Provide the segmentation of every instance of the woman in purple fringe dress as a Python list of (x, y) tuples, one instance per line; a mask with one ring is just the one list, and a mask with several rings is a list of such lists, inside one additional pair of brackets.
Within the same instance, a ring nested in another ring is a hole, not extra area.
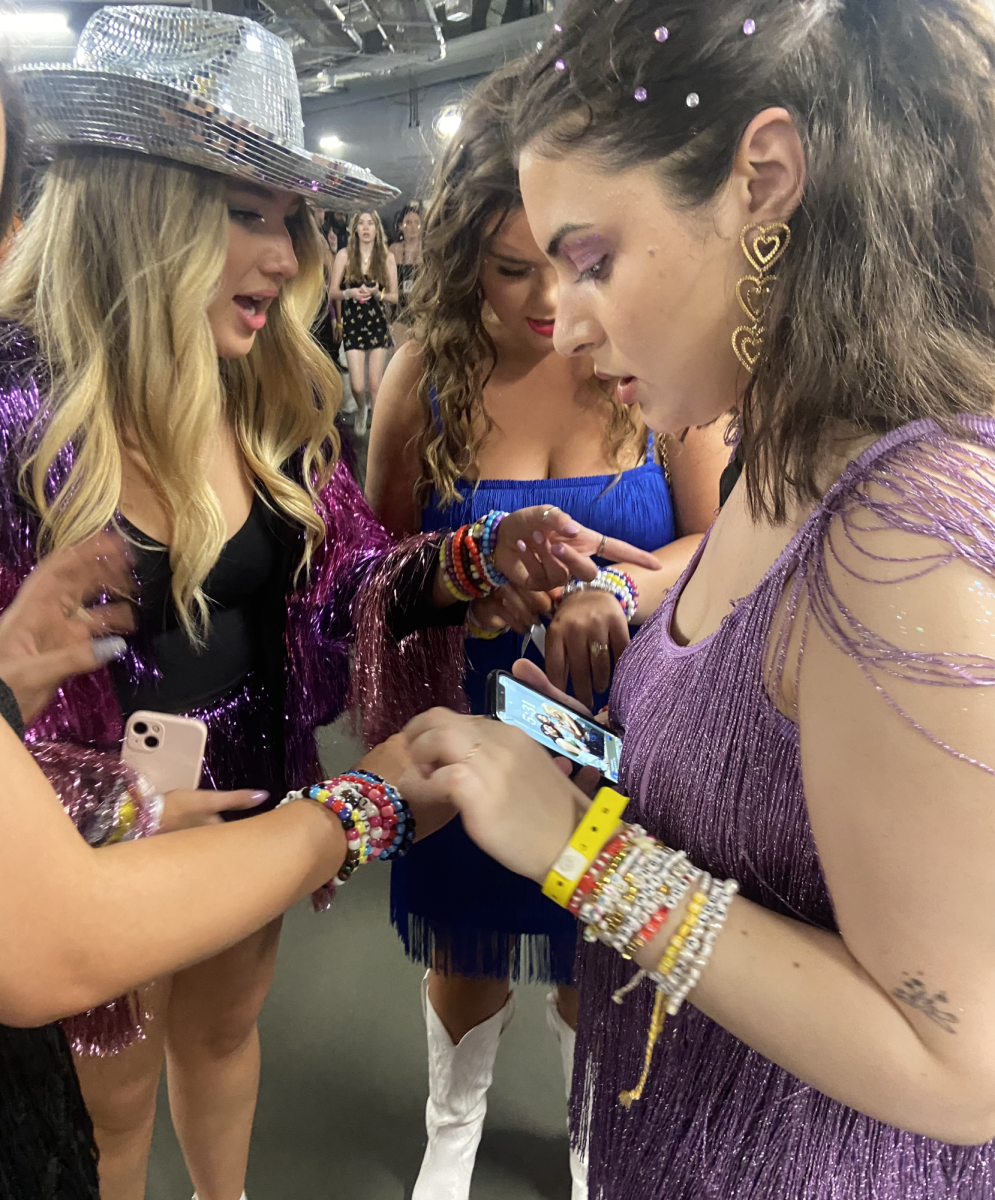
[[(604, 825), (612, 853), (576, 867), (562, 854), (587, 800), (523, 734), (435, 709), (407, 729), (417, 766), (402, 782), (409, 795), (456, 801), (467, 830), (490, 855), (539, 882), (554, 866), (581, 882), (579, 914), (592, 941), (584, 950), (572, 1113), (574, 1142), (589, 1146), (591, 1200), (985, 1200), (995, 1194), (995, 421), (995, 32), (989, 7), (969, 0), (574, 0), (526, 76), (518, 117), (521, 188), (532, 230), (559, 271), (558, 350), (589, 355), (657, 430), (712, 421), (723, 395), (739, 407), (743, 472), (698, 555), (618, 666), (610, 713), (625, 735), (621, 787), (650, 839), (627, 843), (628, 826)], [(676, 891), (665, 845), (684, 853), (702, 901)], [(613, 864), (641, 854), (629, 891), (612, 889)]]
[[(165, 831), (267, 811), (289, 790), (320, 778), (314, 731), (343, 711), (355, 617), (363, 632), (357, 652), (366, 684), (379, 673), (381, 698), (403, 711), (402, 697), (446, 697), (452, 638), (441, 627), (464, 616), (436, 578), (439, 538), (394, 549), (339, 456), (334, 417), (342, 391), (338, 374), (307, 331), (323, 294), (322, 244), (303, 197), (329, 204), (381, 203), (391, 190), (360, 169), (313, 159), (303, 150), (298, 88), (288, 47), (254, 22), (222, 14), (139, 7), (99, 9), (84, 29), (71, 79), (59, 66), (22, 72), (30, 149), (42, 155), (61, 145), (0, 278), (0, 495), (0, 606), (8, 604), (39, 553), (76, 543), (112, 523), (131, 543), (141, 591), (135, 652), (115, 668), (72, 681), (26, 735), (62, 797), (100, 791), (100, 780), (118, 771), (123, 719), (140, 707), (201, 717), (209, 729), (203, 791), (167, 793), (160, 828)], [(137, 1040), (127, 999), (70, 1022), (84, 1092), (97, 1131), (103, 1200), (140, 1200), (162, 1061), (168, 1060), (172, 1115), (200, 1200), (231, 1200), (243, 1187), (260, 1066), (256, 1022), (275, 964), (280, 921), (144, 991), (144, 1038)], [(549, 587), (581, 543), (567, 537), (558, 565), (546, 534), (570, 524), (565, 514), (532, 510), (502, 523), (495, 552), (504, 570)], [(396, 639), (424, 657), (417, 687), (390, 672)], [(244, 123), (273, 134), (247, 155)], [(528, 567), (515, 544), (534, 535), (540, 542)], [(588, 551), (600, 541), (591, 531), (578, 531)], [(221, 104), (201, 109), (213, 87)]]

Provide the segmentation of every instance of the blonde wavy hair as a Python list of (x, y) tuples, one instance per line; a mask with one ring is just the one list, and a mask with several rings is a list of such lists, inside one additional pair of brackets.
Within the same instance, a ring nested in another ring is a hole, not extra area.
[(388, 263), (388, 245), (382, 221), (376, 212), (364, 211), (355, 214), (350, 220), (346, 270), (343, 276), (346, 286), (358, 284), (364, 279), (358, 230), (358, 221), (363, 215), (373, 218), (376, 232), (371, 255), (369, 276), (385, 291), (389, 286)]
[[(225, 265), (228, 239), (227, 180), (220, 175), (133, 154), (101, 151), (68, 155), (49, 166), (38, 199), (0, 273), (0, 312), (34, 333), (51, 382), (21, 469), (21, 490), (40, 515), (39, 554), (78, 542), (116, 521), (122, 481), (122, 442), (138, 455), (169, 520), (172, 593), (179, 617), (191, 641), (201, 642), (209, 624), (209, 603), (201, 588), (228, 537), (220, 504), (204, 473), (200, 457), (223, 417), (229, 420), (258, 494), (305, 531), (303, 570), (325, 535), (325, 526), (315, 507), (318, 488), (329, 478), (340, 448), (333, 422), (342, 393), (338, 373), (308, 332), (324, 293), (322, 239), (303, 201), (292, 234), (300, 272), (280, 290), (248, 357), (220, 363), (206, 313)], [(45, 483), (58, 454), (70, 444), (74, 453), (73, 469), (54, 495)], [(301, 453), (301, 484), (284, 472), (284, 464)]]
[[(445, 504), (458, 498), (457, 482), (473, 469), (492, 424), (483, 406), (483, 392), (496, 363), (496, 348), (484, 324), (480, 270), (490, 243), (506, 217), (523, 206), (508, 125), (524, 64), (517, 61), (495, 72), (475, 89), (464, 108), (461, 125), (438, 165), (422, 229), (422, 265), (414, 284), (408, 312), (425, 369), (418, 389), (424, 417), (418, 448), (422, 469), (416, 488), (416, 499), (424, 507), (434, 486)], [(592, 378), (591, 388), (605, 403), (605, 446), (611, 465), (617, 470), (623, 450), (635, 451), (646, 435), (610, 390)], [(433, 389), (439, 418), (437, 426), (432, 405)]]

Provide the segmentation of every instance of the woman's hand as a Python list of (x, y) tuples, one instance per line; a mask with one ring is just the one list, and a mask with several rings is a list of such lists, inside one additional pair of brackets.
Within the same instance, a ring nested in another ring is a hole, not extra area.
[(548, 593), (541, 591), (533, 591), (510, 584), (497, 589), (487, 597), (472, 603), (470, 613), (472, 621), (481, 628), (488, 630), (504, 630), (510, 627), (520, 634), (525, 634), (540, 617), (549, 613), (552, 606), (552, 600)]
[(398, 789), (412, 808), (416, 824), (416, 840), (421, 840), (447, 823), (456, 815), (457, 809), (450, 803), (444, 800), (416, 798), (413, 802), (402, 785), (402, 781), (413, 765), (407, 738), (403, 732), (392, 736), (372, 749), (356, 764), (356, 768), (376, 774)]
[(205, 789), (175, 789), (165, 794), (163, 813), (158, 833), (164, 833), (222, 823), (221, 812), (254, 808), (269, 798), (269, 792), (249, 789), (224, 792)]
[(452, 804), (461, 814), (467, 833), (482, 849), (511, 870), (541, 882), (569, 840), (588, 803), (586, 796), (561, 771), (543, 748), (519, 730), (483, 718), (463, 716), (438, 707), (416, 717), (405, 729), (413, 764), (401, 779), (401, 790), (408, 800), (422, 805)]
[(397, 733), (368, 751), (355, 765), (357, 770), (364, 770), (380, 776), (390, 784), (399, 788), (399, 780), (411, 764), (407, 740), (402, 733)]
[(660, 564), (652, 555), (617, 539), (608, 538), (575, 522), (558, 507), (534, 506), (510, 514), (500, 523), (495, 554), (495, 564), (511, 583), (534, 590), (548, 591), (564, 585), (573, 577), (587, 581), (593, 580), (598, 569), (591, 556), (595, 554), (611, 562), (624, 561), (653, 571), (660, 569)]
[(613, 654), (616, 661), (629, 642), (628, 624), (617, 599), (609, 593), (593, 589), (573, 593), (561, 600), (556, 613), (546, 632), (545, 647), (545, 668), (550, 684), (564, 690), (571, 679), (576, 697), (589, 708), (593, 705), (593, 693), (606, 691), (610, 686)]
[(57, 551), (43, 559), (21, 586), (14, 600), (0, 618), (0, 676), (13, 691), (27, 724), (43, 710), (65, 678), (92, 671), (121, 655), (127, 646), (117, 634), (134, 629), (133, 611), (127, 600), (101, 602), (105, 596), (128, 597), (135, 584), (122, 540), (114, 535), (100, 534), (77, 546)]

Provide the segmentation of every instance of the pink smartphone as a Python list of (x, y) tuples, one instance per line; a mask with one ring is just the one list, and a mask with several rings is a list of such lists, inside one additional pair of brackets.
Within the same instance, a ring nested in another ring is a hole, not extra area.
[(143, 710), (138, 710), (127, 721), (121, 759), (145, 776), (161, 795), (176, 788), (196, 789), (199, 785), (207, 736), (207, 726), (198, 719)]

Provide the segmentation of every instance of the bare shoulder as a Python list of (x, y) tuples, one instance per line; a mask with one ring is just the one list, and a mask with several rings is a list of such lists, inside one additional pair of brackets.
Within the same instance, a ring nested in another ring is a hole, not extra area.
[(377, 410), (384, 409), (392, 421), (421, 422), (422, 414), (418, 391), (424, 371), (422, 349), (412, 340), (408, 340), (394, 353), (384, 375), (377, 401)]
[(414, 532), (420, 528), (421, 512), (414, 500), (414, 488), (421, 471), (421, 465), (416, 446), (425, 420), (418, 392), (423, 373), (422, 355), (418, 346), (410, 341), (400, 347), (389, 364), (381, 385), (371, 427), (366, 486), (366, 497), (372, 509), (388, 530), (397, 535)]

